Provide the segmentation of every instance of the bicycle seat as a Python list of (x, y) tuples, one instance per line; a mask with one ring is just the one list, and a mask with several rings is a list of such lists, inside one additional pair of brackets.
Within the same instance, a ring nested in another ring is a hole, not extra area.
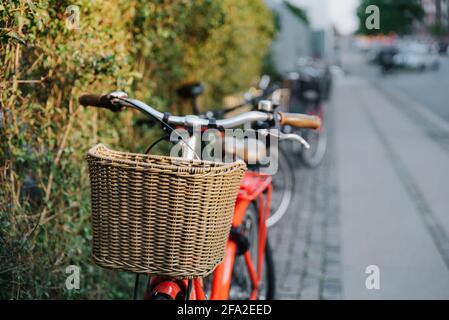
[(226, 137), (224, 144), (224, 150), (227, 154), (231, 154), (237, 158), (237, 159), (241, 159), (247, 163), (252, 164), (256, 164), (260, 163), (267, 154), (266, 146), (262, 141), (252, 138), (244, 139), (240, 139), (233, 137), (230, 138)]
[(178, 88), (176, 92), (177, 92), (178, 96), (185, 99), (194, 99), (201, 95), (204, 91), (204, 86), (200, 83), (188, 83)]

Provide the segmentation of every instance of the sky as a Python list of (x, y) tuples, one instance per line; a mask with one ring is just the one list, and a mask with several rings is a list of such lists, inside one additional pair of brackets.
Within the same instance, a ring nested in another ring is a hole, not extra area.
[(358, 26), (358, 21), (355, 13), (358, 6), (361, 0), (328, 0), (329, 13), (331, 21), (337, 26), (337, 28), (341, 33), (346, 34), (354, 32)]
[(311, 21), (313, 28), (322, 28), (333, 24), (336, 26), (340, 33), (345, 34), (351, 33), (357, 29), (358, 23), (355, 13), (356, 9), (361, 0), (290, 0), (291, 3), (296, 4), (305, 9), (307, 12)]

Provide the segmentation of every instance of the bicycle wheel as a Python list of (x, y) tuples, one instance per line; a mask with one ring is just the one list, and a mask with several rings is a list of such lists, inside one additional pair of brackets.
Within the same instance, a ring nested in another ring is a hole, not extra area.
[(261, 293), (259, 294), (260, 300), (271, 300), (275, 299), (275, 290), (276, 286), (275, 271), (274, 261), (270, 244), (267, 237), (265, 252), (265, 267), (263, 270), (263, 278), (266, 279), (266, 286), (265, 291), (261, 290), (260, 289)]
[[(244, 300), (250, 297), (252, 290), (252, 286), (248, 270), (243, 255), (238, 255), (235, 259), (229, 294), (229, 300)], [(274, 264), (272, 259), (272, 255), (268, 240), (265, 247), (265, 257), (262, 268), (262, 279), (259, 285), (258, 299), (263, 300), (270, 300), (274, 299), (275, 291), (275, 279)], [(259, 239), (258, 234), (259, 233), (257, 208), (254, 202), (248, 209), (245, 219), (242, 225), (242, 231), (249, 241), (250, 245), (250, 253), (253, 261), (257, 266), (257, 259)]]
[(301, 133), (310, 146), (311, 149), (301, 148), (300, 156), (303, 164), (310, 168), (315, 168), (320, 165), (326, 153), (327, 147), (327, 132), (325, 124), (325, 119), (323, 116), (323, 112), (321, 104), (314, 112), (306, 112), (312, 114), (318, 114), (321, 116), (323, 123), (323, 127), (319, 130), (302, 130)]
[(287, 155), (280, 145), (279, 147), (278, 166), (278, 171), (273, 176), (273, 188), (271, 200), (271, 212), (270, 216), (267, 220), (267, 227), (272, 227), (280, 221), (286, 213), (289, 207), (293, 197), (295, 186), (295, 178), (294, 171), (288, 159)]
[(325, 129), (320, 132), (315, 132), (310, 130), (303, 133), (303, 137), (308, 141), (310, 145), (310, 149), (302, 148), (301, 151), (301, 159), (304, 165), (310, 168), (315, 168), (319, 166), (323, 159), (326, 153), (327, 147), (327, 134)]

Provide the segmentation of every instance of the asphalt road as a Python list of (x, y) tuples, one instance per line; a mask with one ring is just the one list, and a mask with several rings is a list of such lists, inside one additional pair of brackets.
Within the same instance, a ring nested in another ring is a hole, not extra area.
[[(440, 56), (440, 69), (437, 71), (397, 71), (387, 76), (381, 76), (378, 67), (366, 64), (361, 56), (354, 53), (348, 53), (345, 65), (345, 69), (353, 75), (360, 76), (366, 79), (369, 79), (375, 82), (381, 82), (387, 86), (390, 86), (401, 91), (417, 101), (424, 107), (449, 122), (449, 56)], [(350, 62), (349, 58), (354, 59)]]

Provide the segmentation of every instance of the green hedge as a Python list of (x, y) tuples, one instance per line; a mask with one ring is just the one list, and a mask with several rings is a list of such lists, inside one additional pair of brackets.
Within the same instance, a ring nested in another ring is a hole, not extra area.
[[(102, 270), (91, 263), (90, 254), (89, 187), (84, 156), (87, 148), (100, 141), (118, 149), (141, 151), (150, 143), (155, 132), (131, 127), (138, 114), (131, 111), (113, 115), (104, 110), (86, 109), (78, 105), (76, 98), (83, 91), (101, 92), (122, 89), (162, 110), (179, 111), (179, 103), (173, 95), (175, 88), (185, 81), (200, 80), (205, 82), (207, 90), (202, 102), (209, 107), (220, 105), (222, 96), (245, 89), (256, 79), (273, 34), (273, 20), (262, 0), (204, 0), (152, 1), (142, 0), (78, 1), (3, 1), (0, 5), (0, 280), (0, 298), (129, 298), (132, 288), (132, 275)], [(65, 290), (65, 267), (73, 264), (81, 267), (81, 290)], [(72, 4), (78, 5), (80, 17), (78, 30), (67, 28), (67, 20), (74, 11), (65, 11)]]

